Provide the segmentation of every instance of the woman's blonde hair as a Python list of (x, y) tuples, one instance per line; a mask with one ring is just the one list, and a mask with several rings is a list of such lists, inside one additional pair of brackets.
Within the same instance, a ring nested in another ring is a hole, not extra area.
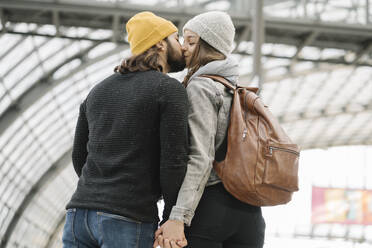
[(222, 53), (217, 50), (206, 42), (200, 38), (191, 57), (190, 61), (189, 70), (185, 78), (184, 79), (183, 84), (186, 88), (187, 87), (190, 77), (202, 66), (206, 65), (206, 64), (215, 60), (222, 60), (226, 59), (226, 56)]

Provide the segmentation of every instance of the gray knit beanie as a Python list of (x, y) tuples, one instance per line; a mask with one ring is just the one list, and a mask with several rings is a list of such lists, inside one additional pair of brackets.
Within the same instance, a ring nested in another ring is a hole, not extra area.
[(211, 11), (204, 13), (200, 14), (194, 17), (187, 22), (183, 28), (183, 33), (187, 29), (191, 30), (197, 34), (205, 41), (210, 45), (215, 48), (219, 51), (226, 55), (230, 54), (233, 48), (233, 44), (235, 33), (235, 28), (232, 21), (230, 17), (227, 13), (219, 11)]

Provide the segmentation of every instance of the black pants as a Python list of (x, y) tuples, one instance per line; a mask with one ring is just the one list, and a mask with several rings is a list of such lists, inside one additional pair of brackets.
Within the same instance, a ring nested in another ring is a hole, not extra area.
[(263, 248), (265, 229), (265, 222), (262, 216), (261, 208), (244, 203), (236, 199), (225, 190), (221, 182), (216, 185), (210, 186), (206, 188), (196, 211), (190, 227), (185, 227), (185, 232), (189, 248)]

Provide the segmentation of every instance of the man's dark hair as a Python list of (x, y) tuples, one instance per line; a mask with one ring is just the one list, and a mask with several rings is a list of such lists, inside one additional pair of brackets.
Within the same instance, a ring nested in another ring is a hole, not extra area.
[(155, 45), (150, 48), (144, 52), (138, 55), (134, 55), (127, 59), (123, 60), (124, 61), (120, 65), (115, 67), (114, 71), (123, 74), (130, 72), (156, 70), (160, 72), (163, 72), (163, 67), (159, 63), (159, 54), (158, 49)]

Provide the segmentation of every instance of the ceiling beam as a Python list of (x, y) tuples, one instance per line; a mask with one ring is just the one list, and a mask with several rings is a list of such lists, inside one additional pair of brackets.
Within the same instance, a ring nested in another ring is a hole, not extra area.
[(307, 112), (299, 111), (300, 112), (285, 113), (277, 116), (281, 123), (292, 123), (297, 121), (308, 120), (317, 120), (327, 118), (333, 118), (342, 115), (350, 115), (350, 114), (354, 115), (362, 113), (369, 112), (372, 110), (372, 104), (354, 104), (352, 105), (348, 104), (344, 105), (338, 107), (337, 109), (333, 109), (331, 112), (326, 109), (312, 110)]
[[(29, 13), (42, 11), (45, 13), (56, 11), (60, 14), (69, 15), (69, 18), (60, 18), (60, 25), (71, 26), (84, 26), (94, 28), (112, 29), (112, 24), (109, 18), (103, 18), (99, 20), (92, 21), (93, 17), (101, 16), (106, 17), (117, 15), (123, 17), (123, 21), (127, 20), (135, 14), (143, 10), (143, 5), (141, 9), (136, 5), (125, 4), (125, 5), (109, 3), (102, 4), (98, 2), (94, 4), (71, 4), (55, 2), (50, 3), (38, 1), (4, 0), (0, 2), (0, 8), (6, 9), (8, 12), (7, 16), (9, 21), (14, 22), (25, 22), (29, 23), (33, 22), (41, 24), (53, 24), (52, 18), (48, 15), (40, 16), (39, 18), (24, 14), (23, 12)], [(358, 24), (334, 23), (319, 22), (311, 20), (299, 19), (278, 18), (265, 16), (266, 34), (275, 33), (277, 37), (284, 36), (298, 36), (299, 32), (304, 34), (314, 32), (319, 34), (319, 39), (322, 38), (322, 34), (326, 34), (325, 39), (331, 39), (335, 41), (344, 40), (348, 42), (352, 40), (372, 38), (372, 27)], [(177, 23), (181, 20), (188, 20), (200, 12), (192, 12), (177, 8), (157, 8), (157, 6), (152, 6), (152, 11), (172, 21)], [(240, 28), (252, 23), (252, 19), (248, 14), (243, 16), (235, 13), (230, 13), (236, 27)], [(82, 18), (88, 21), (82, 22)]]

